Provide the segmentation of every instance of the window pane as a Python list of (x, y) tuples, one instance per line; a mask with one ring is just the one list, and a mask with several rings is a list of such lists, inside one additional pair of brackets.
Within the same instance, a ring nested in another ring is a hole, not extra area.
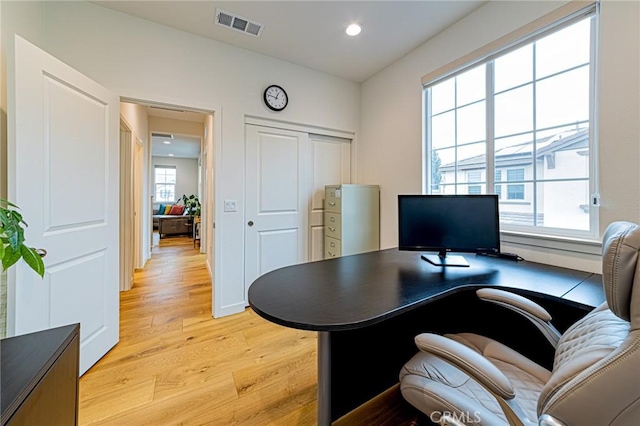
[(455, 79), (451, 78), (443, 82), (433, 86), (431, 89), (432, 115), (448, 110), (455, 108)]
[(470, 70), (456, 77), (456, 88), (457, 106), (460, 106), (485, 99), (486, 94), (486, 81), (485, 72), (486, 66), (484, 65)]
[(175, 201), (175, 185), (169, 184), (157, 184), (156, 186), (155, 201), (160, 202), (171, 201)]
[[(499, 204), (500, 223), (502, 224), (523, 225), (534, 226), (533, 215), (533, 187), (531, 183), (526, 184), (521, 184), (525, 187), (523, 188), (524, 200), (507, 200), (506, 194), (502, 193), (502, 198)], [(503, 185), (503, 191), (506, 191), (506, 187), (511, 185)]]
[(537, 180), (567, 179), (578, 178), (588, 178), (590, 169), (589, 148), (589, 129), (585, 127), (581, 129), (576, 129), (559, 133), (537, 140), (537, 158), (536, 165)]
[(462, 144), (472, 142), (484, 141), (486, 137), (486, 111), (485, 102), (483, 101), (458, 109), (457, 126), (457, 143)]
[(567, 28), (550, 35), (536, 42), (536, 75), (538, 79), (548, 75), (589, 62), (590, 60), (590, 25), (591, 19), (586, 19)]
[(524, 200), (525, 196), (524, 195), (524, 184), (509, 184), (511, 185), (507, 185), (507, 200)]
[[(451, 184), (455, 183), (455, 148), (448, 148), (432, 152), (435, 157), (432, 161), (432, 174), (439, 174), (440, 184)], [(434, 164), (438, 166), (437, 170), (433, 168)]]
[(533, 49), (532, 45), (527, 45), (504, 56), (496, 59), (494, 63), (495, 70), (494, 83), (496, 93), (517, 86), (533, 81)]
[(432, 148), (437, 149), (455, 145), (455, 111), (451, 111), (434, 117), (432, 118), (431, 125)]
[(517, 168), (519, 169), (515, 169), (507, 170), (507, 181), (523, 181), (524, 179), (524, 168)]
[(457, 148), (457, 160), (459, 169), (467, 170), (471, 169), (475, 170), (482, 169), (483, 173), (486, 168), (486, 142), (477, 143), (461, 146)]
[(499, 196), (498, 197), (499, 200), (502, 199), (502, 185), (495, 185), (494, 188), (494, 193)]
[(536, 102), (537, 128), (545, 128), (588, 120), (589, 116), (589, 68), (585, 66), (578, 69), (543, 80), (537, 83)]
[[(485, 185), (466, 185), (466, 194), (473, 195), (484, 194), (484, 191)], [(463, 185), (459, 190), (458, 193), (463, 194), (465, 193), (465, 192), (461, 192), (465, 189)]]
[(532, 160), (533, 138), (533, 133), (529, 133), (512, 137), (496, 139), (494, 145), (495, 150), (494, 157), (494, 162), (496, 170), (495, 181), (499, 182), (506, 178), (506, 173), (501, 173), (508, 167), (512, 167), (515, 165), (523, 165), (527, 167), (531, 167)]
[(505, 92), (495, 96), (495, 136), (499, 137), (533, 130), (533, 96), (532, 85), (528, 85), (523, 87)]
[(472, 171), (468, 171), (467, 174), (467, 182), (471, 183), (474, 182), (482, 182), (482, 171), (474, 170)]
[[(456, 185), (441, 185), (440, 188), (440, 192), (436, 193), (438, 194), (443, 195), (455, 195), (456, 193)], [(435, 191), (434, 194), (436, 194)]]
[(441, 183), (442, 177), (442, 172), (440, 168), (442, 164), (442, 161), (439, 155), (438, 151), (432, 151), (431, 160), (431, 183), (432, 191), (438, 190)]
[(589, 183), (586, 179), (582, 181), (554, 182), (537, 183), (538, 199), (538, 208), (543, 218), (543, 222), (537, 225), (540, 226), (578, 230), (589, 230)]

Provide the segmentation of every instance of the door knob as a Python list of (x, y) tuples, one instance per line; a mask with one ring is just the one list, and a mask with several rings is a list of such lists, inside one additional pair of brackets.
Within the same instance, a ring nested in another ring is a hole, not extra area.
[(44, 249), (34, 249), (35, 253), (39, 255), (42, 259), (43, 258), (47, 255), (47, 251)]
[(249, 225), (250, 227), (254, 225), (254, 222), (253, 221), (249, 221), (248, 223), (248, 227)]

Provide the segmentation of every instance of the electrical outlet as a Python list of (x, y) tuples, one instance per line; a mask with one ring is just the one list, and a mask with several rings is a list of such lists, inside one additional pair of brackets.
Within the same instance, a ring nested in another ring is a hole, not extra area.
[(236, 212), (237, 210), (237, 201), (235, 200), (225, 200), (224, 203), (224, 211), (227, 212)]

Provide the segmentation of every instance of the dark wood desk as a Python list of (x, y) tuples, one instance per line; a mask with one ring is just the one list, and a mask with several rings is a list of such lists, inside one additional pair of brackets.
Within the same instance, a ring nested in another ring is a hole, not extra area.
[(0, 340), (1, 375), (0, 379), (1, 399), (1, 425), (60, 425), (68, 426), (77, 424), (78, 408), (79, 344), (79, 323)]
[[(260, 277), (249, 288), (249, 303), (258, 314), (274, 323), (293, 328), (318, 331), (318, 425), (327, 425), (393, 384), (403, 363), (416, 351), (412, 338), (421, 331), (445, 332), (471, 326), (475, 330), (496, 332), (496, 315), (519, 324), (520, 318), (505, 317), (502, 308), (497, 315), (487, 303), (478, 302), (473, 290), (483, 287), (501, 287), (532, 298), (545, 306), (561, 322), (570, 323), (604, 301), (599, 275), (541, 264), (465, 254), (470, 268), (444, 268), (436, 267), (420, 259), (421, 253), (400, 251), (396, 248), (298, 265), (275, 270)], [(360, 372), (373, 359), (382, 367), (374, 372)], [(563, 319), (565, 309), (572, 312)]]

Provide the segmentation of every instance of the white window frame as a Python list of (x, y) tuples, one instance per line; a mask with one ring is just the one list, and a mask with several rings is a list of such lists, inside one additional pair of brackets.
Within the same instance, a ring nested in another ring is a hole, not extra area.
[[(482, 65), (487, 65), (487, 80), (485, 100), (487, 106), (486, 165), (486, 187), (488, 192), (497, 185), (501, 185), (501, 201), (508, 201), (507, 180), (496, 183), (495, 178), (493, 122), (494, 118), (493, 105), (493, 64), (494, 60), (546, 36), (563, 29), (585, 19), (591, 19), (591, 31), (589, 72), (590, 76), (589, 89), (589, 156), (589, 191), (590, 195), (589, 214), (589, 229), (585, 231), (561, 228), (555, 228), (540, 226), (514, 225), (501, 224), (501, 231), (518, 235), (558, 239), (593, 241), (599, 239), (599, 202), (597, 166), (598, 159), (596, 78), (598, 61), (597, 50), (599, 6), (596, 2), (585, 8), (570, 14), (534, 32), (481, 57), (452, 69), (436, 77), (432, 75), (423, 77), (423, 135), (424, 159), (423, 188), (426, 193), (432, 193), (431, 178), (431, 156), (432, 144), (429, 126), (431, 111), (430, 87)], [(535, 189), (536, 180), (525, 180), (532, 183)], [(536, 208), (533, 215), (537, 214)]]
[[(154, 176), (153, 174), (154, 181), (154, 197), (156, 198), (155, 202), (160, 203), (175, 203), (177, 200), (176, 196), (177, 182), (177, 167), (169, 165), (154, 165)], [(157, 183), (157, 171), (160, 169), (171, 169), (175, 171), (176, 177), (176, 183), (172, 184), (162, 183)], [(174, 200), (162, 200), (164, 201), (157, 200), (158, 189), (158, 185), (174, 185)]]

